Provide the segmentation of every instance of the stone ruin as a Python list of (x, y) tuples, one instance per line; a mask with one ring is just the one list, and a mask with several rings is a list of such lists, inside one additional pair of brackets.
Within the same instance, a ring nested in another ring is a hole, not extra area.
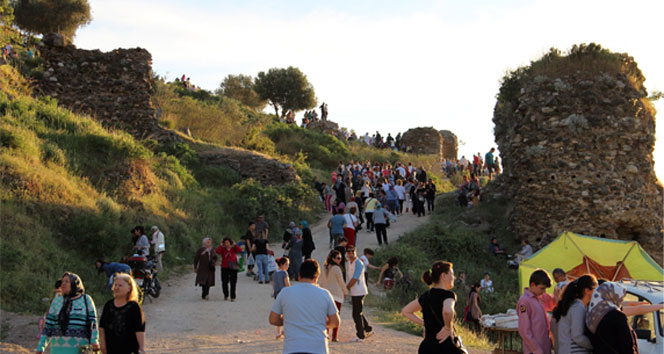
[(543, 246), (564, 231), (609, 238), (638, 241), (658, 263), (662, 264), (663, 197), (662, 186), (658, 185), (653, 166), (653, 150), (655, 138), (655, 114), (642, 83), (622, 73), (593, 73), (579, 70), (574, 73), (555, 78), (540, 75), (523, 81), (517, 99), (510, 102), (497, 102), (494, 111), (495, 135), (501, 153), (504, 170), (502, 187), (513, 202), (513, 210), (510, 214), (511, 227), (519, 237), (529, 239), (533, 245)]
[(448, 130), (440, 130), (440, 134), (442, 135), (443, 141), (443, 158), (445, 159), (458, 160), (458, 140), (455, 134)]
[(417, 128), (411, 128), (402, 135), (401, 142), (402, 147), (408, 152), (419, 154), (429, 154), (438, 156), (438, 160), (442, 160), (443, 154), (443, 146), (444, 144), (443, 137), (440, 132), (432, 127), (419, 127)]
[[(72, 45), (65, 46), (61, 36), (56, 34), (48, 34), (43, 38), (41, 51), (45, 66), (44, 78), (37, 83), (41, 93), (57, 99), (59, 104), (64, 106), (79, 114), (86, 114), (101, 122), (107, 128), (125, 130), (138, 139), (151, 138), (163, 143), (181, 142), (193, 145), (199, 144), (190, 137), (159, 127), (151, 99), (154, 92), (150, 53), (144, 49), (117, 49), (107, 53), (96, 50), (81, 50)], [(202, 162), (212, 165), (222, 165), (235, 170), (244, 178), (253, 178), (266, 184), (280, 184), (297, 181), (298, 177), (292, 166), (265, 155), (242, 149), (211, 146), (203, 148), (199, 155)]]
[(65, 46), (59, 35), (47, 34), (42, 42), (41, 53), (44, 60), (44, 77), (37, 83), (41, 93), (57, 99), (59, 103), (77, 113), (91, 116), (102, 123), (105, 127), (125, 130), (137, 138), (144, 138), (158, 129), (157, 120), (151, 100), (154, 91), (151, 64), (151, 55), (147, 50), (139, 48), (133, 49), (117, 49), (107, 53), (96, 50), (81, 50), (72, 45)]

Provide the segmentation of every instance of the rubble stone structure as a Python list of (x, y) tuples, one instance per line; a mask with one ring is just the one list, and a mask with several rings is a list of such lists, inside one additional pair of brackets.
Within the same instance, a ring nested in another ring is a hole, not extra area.
[(441, 130), (440, 132), (442, 136), (443, 140), (443, 159), (449, 159), (454, 160), (458, 159), (458, 140), (455, 134), (448, 130)]
[(59, 103), (77, 113), (91, 116), (107, 127), (125, 130), (137, 138), (143, 138), (158, 129), (156, 114), (150, 100), (154, 92), (150, 54), (147, 50), (139, 48), (131, 49), (118, 49), (105, 53), (98, 50), (88, 50), (78, 49), (72, 45), (64, 46), (64, 42), (59, 39), (57, 35), (50, 34), (45, 37), (41, 51), (44, 62), (44, 76), (38, 83), (39, 88), (43, 94), (57, 99)]
[(443, 137), (440, 132), (432, 127), (419, 127), (417, 128), (411, 128), (402, 135), (401, 144), (406, 150), (406, 151), (418, 154), (429, 154), (436, 155), (440, 161), (442, 160), (443, 154)]
[(638, 241), (658, 263), (662, 265), (663, 186), (658, 185), (653, 166), (653, 151), (655, 139), (655, 114), (641, 81), (620, 73), (579, 71), (559, 77), (535, 76), (525, 80), (516, 90), (518, 98), (508, 102), (498, 102), (494, 110), (495, 135), (503, 161), (503, 187), (515, 205), (509, 219), (514, 231), (520, 237), (529, 239), (534, 245), (543, 246), (565, 230), (582, 234), (617, 239)]

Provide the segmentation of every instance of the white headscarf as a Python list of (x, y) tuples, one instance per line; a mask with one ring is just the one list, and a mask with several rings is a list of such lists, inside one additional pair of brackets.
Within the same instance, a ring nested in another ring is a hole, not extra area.
[(611, 282), (605, 282), (597, 287), (594, 291), (592, 295), (586, 315), (586, 325), (590, 331), (594, 334), (600, 322), (608, 312), (614, 309), (619, 309), (623, 299), (626, 295), (626, 289), (619, 284)]
[(202, 243), (202, 247), (205, 247), (205, 250), (201, 253), (203, 254), (207, 253), (211, 253), (211, 247), (207, 247), (206, 244), (207, 241), (212, 239), (209, 237), (207, 237), (203, 239)]

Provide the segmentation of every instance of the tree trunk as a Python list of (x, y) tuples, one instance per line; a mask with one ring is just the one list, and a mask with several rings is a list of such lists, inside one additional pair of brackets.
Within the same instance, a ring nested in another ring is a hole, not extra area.
[(275, 110), (276, 117), (278, 118), (280, 117), (279, 114), (278, 105), (276, 103), (272, 102), (271, 103), (273, 106)]

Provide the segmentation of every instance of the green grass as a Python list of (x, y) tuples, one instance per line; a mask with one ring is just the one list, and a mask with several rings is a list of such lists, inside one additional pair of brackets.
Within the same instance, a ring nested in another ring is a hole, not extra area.
[[(426, 286), (420, 279), (423, 272), (436, 260), (446, 260), (452, 262), (457, 275), (463, 270), (466, 274), (468, 287), (462, 289), (454, 288), (458, 300), (455, 309), (458, 317), (463, 315), (470, 284), (480, 281), (485, 272), (489, 272), (494, 283), (495, 293), (482, 293), (481, 310), (486, 314), (500, 313), (514, 307), (518, 298), (518, 273), (508, 268), (505, 258), (495, 256), (488, 251), (489, 238), (495, 235), (510, 254), (519, 250), (519, 244), (515, 237), (508, 229), (506, 214), (510, 207), (508, 202), (491, 202), (481, 203), (477, 208), (460, 208), (455, 203), (455, 193), (448, 193), (437, 196), (435, 213), (431, 217), (428, 223), (402, 236), (398, 241), (378, 250), (372, 263), (381, 264), (394, 255), (399, 258), (401, 271), (411, 280), (412, 284), (398, 283), (385, 297), (369, 302), (386, 313), (396, 327), (411, 333), (420, 333), (418, 328), (395, 315), (401, 308), (427, 290)], [(485, 349), (489, 340), (484, 335), (470, 341)], [(376, 271), (370, 271), (370, 278), (378, 275)]]
[[(0, 306), (7, 311), (41, 313), (44, 309), (40, 298), (51, 296), (53, 283), (65, 271), (72, 271), (81, 275), (87, 290), (100, 304), (110, 297), (110, 293), (103, 290), (105, 279), (94, 270), (94, 259), (99, 258), (115, 261), (131, 253), (131, 237), (129, 231), (136, 225), (158, 225), (166, 236), (167, 250), (165, 256), (166, 276), (180, 265), (189, 263), (202, 238), (210, 235), (217, 242), (225, 235), (237, 239), (245, 232), (247, 221), (263, 213), (271, 226), (271, 238), (278, 238), (289, 221), (306, 219), (313, 222), (321, 206), (314, 201), (313, 190), (298, 182), (278, 186), (264, 186), (251, 179), (243, 180), (235, 171), (222, 167), (200, 165), (196, 151), (187, 145), (160, 145), (150, 140), (138, 141), (125, 132), (108, 130), (89, 118), (76, 115), (58, 106), (56, 101), (46, 98), (34, 99), (21, 90), (6, 92), (4, 84), (0, 93), (0, 191), (0, 225), (3, 235), (0, 245)], [(27, 88), (27, 83), (13, 69), (3, 66), (0, 71), (0, 83), (16, 81)]]

